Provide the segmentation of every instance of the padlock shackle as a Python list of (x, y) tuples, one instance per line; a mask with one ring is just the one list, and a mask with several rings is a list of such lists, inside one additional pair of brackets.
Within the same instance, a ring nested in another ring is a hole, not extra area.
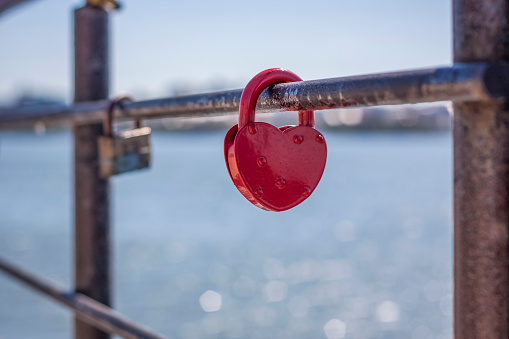
[[(118, 107), (123, 110), (124, 108), (124, 103), (134, 102), (131, 97), (127, 95), (120, 95), (110, 101), (105, 119), (103, 122), (104, 135), (108, 137), (113, 137), (113, 114), (115, 107), (119, 106)], [(136, 119), (136, 128), (140, 127), (140, 123), (139, 119)]]
[[(238, 126), (239, 130), (246, 125), (255, 121), (255, 112), (257, 101), (262, 92), (269, 86), (279, 83), (284, 83), (302, 81), (302, 80), (299, 76), (292, 72), (281, 68), (273, 68), (261, 72), (252, 78), (248, 84), (247, 84), (242, 93), (239, 106), (239, 122)], [(299, 126), (305, 126), (314, 127), (314, 111), (299, 111)]]

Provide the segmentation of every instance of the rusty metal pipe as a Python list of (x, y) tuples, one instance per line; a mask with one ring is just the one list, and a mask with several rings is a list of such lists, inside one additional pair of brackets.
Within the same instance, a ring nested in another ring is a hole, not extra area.
[[(459, 102), (487, 101), (493, 99), (502, 99), (509, 90), (509, 66), (504, 63), (489, 64), (485, 63), (466, 63), (445, 67), (410, 71), (306, 81), (294, 83), (279, 84), (263, 92), (258, 102), (257, 113), (280, 111), (317, 110), (351, 107), (359, 107), (445, 101), (449, 100)], [(115, 119), (142, 119), (176, 117), (191, 117), (238, 114), (238, 106), (242, 90), (227, 91), (133, 102), (125, 105), (125, 110), (115, 110)], [(104, 118), (109, 101), (79, 102), (72, 106), (55, 106), (45, 109), (40, 107), (10, 110), (0, 110), (0, 126), (12, 126), (20, 122), (38, 122), (68, 121), (77, 124), (88, 124), (101, 122)]]
[[(111, 285), (110, 190), (109, 181), (99, 177), (99, 168), (97, 138), (103, 134), (103, 125), (98, 121), (90, 124), (73, 126), (74, 140), (75, 206), (74, 251), (75, 255), (74, 274), (75, 290), (107, 306), (111, 306)], [(108, 12), (103, 8), (87, 4), (87, 5), (74, 11), (75, 102), (102, 100), (109, 97), (109, 51)], [(110, 339), (109, 334), (94, 327), (80, 318), (74, 318), (75, 339)]]
[[(456, 339), (481, 338), (500, 339), (509, 338), (509, 113), (507, 104), (496, 99), (482, 102), (454, 102), (453, 136), (454, 140), (454, 330)], [(454, 62), (490, 62), (494, 63), (509, 59), (508, 39), (509, 25), (509, 3), (505, 0), (453, 0), (454, 46)]]
[(155, 339), (164, 339), (165, 337), (133, 322), (129, 319), (110, 308), (82, 294), (78, 293), (68, 292), (60, 286), (33, 273), (23, 269), (0, 258), (0, 270), (37, 291), (49, 297), (63, 305), (70, 308), (74, 311), (77, 318), (90, 325), (109, 333), (132, 339), (138, 338)]

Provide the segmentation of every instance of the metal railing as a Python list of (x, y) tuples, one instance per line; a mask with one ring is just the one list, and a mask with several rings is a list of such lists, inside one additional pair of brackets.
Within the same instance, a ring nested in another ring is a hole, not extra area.
[(76, 316), (81, 320), (101, 330), (127, 338), (164, 339), (164, 337), (142, 326), (138, 325), (110, 308), (80, 293), (73, 292), (69, 292), (56, 284), (38, 276), (0, 258), (0, 268), (1, 270), (39, 292), (44, 294), (63, 305), (72, 309)]
[[(502, 99), (509, 90), (509, 85), (503, 82), (504, 75), (509, 75), (509, 64), (501, 63), (465, 63), (447, 67), (369, 75), (326, 79), (278, 84), (263, 92), (258, 102), (257, 113), (280, 111), (316, 110), (387, 105), (395, 105), (443, 101), (469, 102)], [(236, 90), (157, 99), (126, 103), (123, 110), (115, 110), (115, 119), (138, 119), (192, 117), (237, 114), (242, 89)], [(66, 121), (75, 124), (83, 125), (103, 122), (109, 101), (100, 101), (77, 103), (71, 106), (30, 107), (11, 110), (0, 109), (0, 127), (16, 125), (18, 123)]]
[[(454, 0), (454, 65), (450, 67), (309, 81), (275, 85), (264, 92), (258, 103), (259, 112), (294, 110), (318, 110), (359, 106), (391, 105), (453, 100), (454, 108), (454, 319), (455, 338), (509, 338), (509, 114), (507, 103), (509, 95), (509, 67), (504, 61), (508, 60), (509, 4), (504, 0)], [(109, 94), (108, 31), (108, 12), (94, 1), (75, 11), (75, 101), (74, 105), (0, 111), (0, 127), (8, 127), (41, 121), (66, 121), (73, 126), (75, 145), (75, 286), (71, 293), (0, 259), (0, 269), (72, 309), (75, 314), (75, 338), (88, 339), (108, 338), (110, 333), (130, 338), (163, 338), (157, 334), (131, 322), (108, 307), (110, 300), (109, 181), (98, 177), (98, 158), (96, 140), (102, 133), (102, 121)], [(127, 104), (124, 111), (115, 110), (115, 118), (120, 119), (221, 115), (237, 113), (241, 90), (141, 101)], [(18, 0), (0, 0), (5, 6), (23, 2)]]
[(6, 11), (19, 5), (26, 2), (31, 1), (29, 0), (3, 0), (1, 1), (0, 2), (0, 15), (1, 15)]

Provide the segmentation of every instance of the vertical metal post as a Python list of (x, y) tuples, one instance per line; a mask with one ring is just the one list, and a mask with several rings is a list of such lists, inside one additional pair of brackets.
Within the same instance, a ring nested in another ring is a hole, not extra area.
[[(75, 287), (76, 291), (84, 294), (106, 305), (110, 305), (110, 219), (109, 182), (98, 177), (98, 161), (97, 137), (103, 133), (101, 123), (81, 126), (74, 126), (75, 158)], [(102, 8), (88, 5), (76, 10), (74, 14), (75, 33), (74, 37), (75, 47), (75, 102), (107, 99), (109, 92), (109, 70), (108, 53), (109, 45), (108, 22), (108, 12)], [(108, 334), (93, 327), (75, 318), (74, 325), (76, 339), (104, 339), (111, 338)]]
[[(496, 102), (454, 103), (454, 299), (455, 338), (509, 338), (509, 111), (504, 103)], [(508, 4), (507, 0), (454, 0), (454, 62), (500, 61), (509, 59), (509, 20)]]

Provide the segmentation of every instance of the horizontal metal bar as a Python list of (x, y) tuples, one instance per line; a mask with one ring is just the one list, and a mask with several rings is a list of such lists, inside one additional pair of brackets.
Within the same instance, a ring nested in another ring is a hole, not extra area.
[(4, 13), (6, 11), (24, 3), (30, 1), (28, 0), (0, 0), (0, 15)]
[(164, 339), (165, 337), (153, 332), (149, 329), (134, 323), (114, 310), (80, 293), (68, 292), (61, 287), (55, 284), (2, 259), (0, 259), (0, 269), (11, 276), (31, 287), (37, 291), (50, 297), (56, 301), (72, 309), (77, 317), (83, 321), (104, 331), (126, 338)]
[[(491, 64), (479, 63), (472, 64), (464, 63), (448, 67), (389, 73), (297, 82), (274, 85), (263, 92), (258, 102), (257, 112), (309, 110), (320, 110), (350, 107), (358, 107), (444, 101), (448, 100), (457, 102), (482, 101), (504, 97), (509, 88), (509, 66), (504, 63)], [(115, 110), (115, 119), (129, 119), (136, 118), (145, 119), (171, 117), (192, 117), (237, 114), (242, 89), (213, 93), (192, 95), (134, 102), (125, 105), (125, 111)], [(78, 103), (72, 106), (63, 106), (35, 107), (12, 110), (0, 109), (0, 126), (7, 126), (17, 122), (38, 122), (66, 121), (78, 124), (87, 124), (99, 122), (104, 119), (107, 106), (107, 101)]]

